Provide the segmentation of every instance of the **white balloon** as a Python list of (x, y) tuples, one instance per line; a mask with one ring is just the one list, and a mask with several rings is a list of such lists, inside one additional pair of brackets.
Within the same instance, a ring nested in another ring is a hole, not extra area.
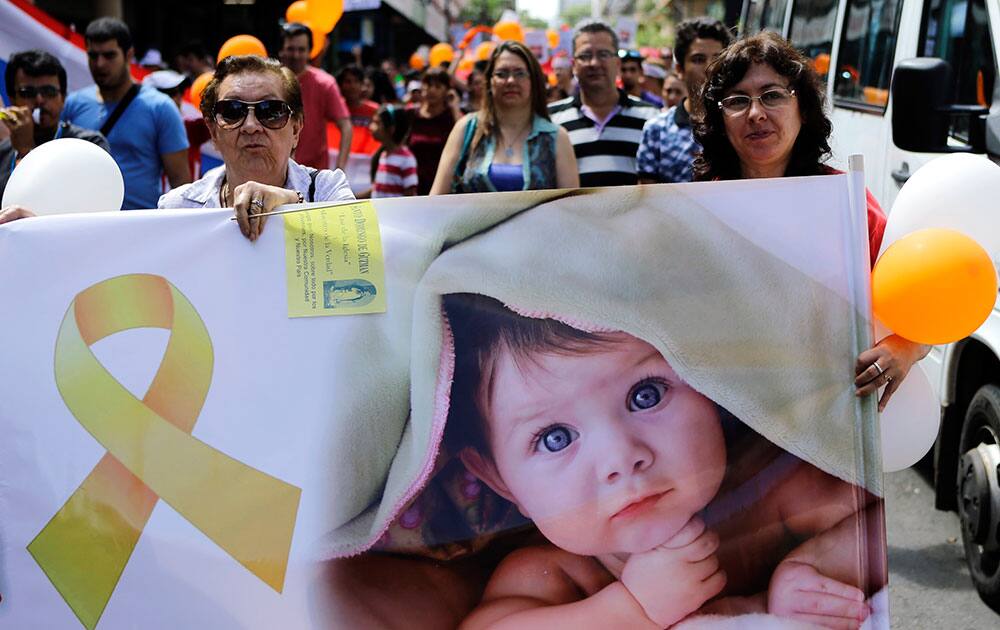
[(124, 196), (124, 184), (121, 172), (112, 156), (92, 142), (74, 138), (60, 138), (40, 145), (25, 156), (11, 174), (3, 195), (2, 206), (20, 205), (39, 215), (120, 210)]
[(889, 213), (880, 253), (899, 238), (916, 230), (931, 227), (955, 229), (977, 240), (991, 256), (996, 256), (1000, 249), (1000, 167), (985, 157), (966, 153), (955, 153), (935, 158), (917, 170), (902, 187)]
[(894, 472), (911, 466), (920, 460), (932, 447), (938, 435), (940, 419), (940, 407), (927, 376), (920, 365), (916, 363), (894, 393), (880, 416), (880, 426), (883, 462), (883, 471)]

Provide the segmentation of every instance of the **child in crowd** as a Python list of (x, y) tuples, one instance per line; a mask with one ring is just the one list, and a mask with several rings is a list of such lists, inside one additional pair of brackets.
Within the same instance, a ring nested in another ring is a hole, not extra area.
[(371, 198), (410, 196), (417, 194), (417, 165), (415, 157), (405, 144), (410, 130), (410, 117), (402, 107), (391, 104), (385, 104), (380, 106), (369, 125), (373, 138), (382, 145), (372, 158), (371, 178), (372, 182)]
[[(864, 542), (858, 538), (865, 522), (866, 503), (873, 500), (859, 488), (836, 479), (769, 444), (784, 455), (761, 463), (761, 449), (744, 449), (748, 428), (685, 383), (653, 346), (624, 332), (584, 331), (554, 320), (524, 317), (483, 295), (446, 295), (445, 308), (454, 342), (455, 363), (446, 439), (471, 472), (531, 519), (550, 544), (519, 549), (506, 557), (492, 575), (480, 604), (466, 619), (462, 628), (665, 628), (696, 612), (732, 614), (762, 611), (835, 628), (858, 627), (869, 613), (863, 588), (874, 591), (886, 582), (877, 567), (867, 567)], [(727, 447), (743, 432), (735, 462), (727, 462)]]

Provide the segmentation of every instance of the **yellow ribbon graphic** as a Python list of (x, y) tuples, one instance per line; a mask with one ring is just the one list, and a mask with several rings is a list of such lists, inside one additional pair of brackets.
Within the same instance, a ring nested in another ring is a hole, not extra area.
[[(282, 591), (301, 490), (219, 452), (191, 435), (210, 386), (213, 362), (211, 341), (202, 319), (187, 299), (163, 277), (136, 273), (99, 282), (78, 294), (70, 306), (59, 329), (55, 353), (55, 380), (65, 403), (78, 421), (107, 451), (94, 469), (27, 548), (86, 629), (94, 629), (112, 595), (157, 500), (162, 499), (258, 578), (278, 592)], [(148, 326), (170, 330), (168, 345), (155, 376), (142, 400), (137, 399), (102, 366), (89, 347), (98, 341), (120, 331)]]

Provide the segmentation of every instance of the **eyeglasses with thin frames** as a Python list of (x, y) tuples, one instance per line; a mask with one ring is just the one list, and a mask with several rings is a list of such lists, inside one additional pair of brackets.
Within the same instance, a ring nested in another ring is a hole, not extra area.
[(750, 108), (753, 101), (757, 100), (766, 110), (775, 110), (780, 109), (790, 104), (795, 95), (795, 89), (779, 88), (772, 88), (762, 93), (758, 96), (740, 95), (733, 95), (722, 99), (716, 104), (727, 116), (736, 116), (746, 113)]
[(286, 127), (292, 112), (288, 104), (282, 100), (272, 99), (253, 102), (248, 102), (235, 99), (224, 99), (216, 103), (214, 110), (216, 122), (221, 128), (229, 130), (236, 129), (242, 126), (252, 109), (259, 124), (269, 129), (276, 130)]
[(529, 75), (528, 71), (522, 69), (510, 70), (503, 69), (494, 71), (492, 76), (494, 80), (504, 82), (511, 78), (517, 81), (521, 81), (527, 79)]
[(599, 62), (603, 63), (615, 57), (617, 53), (613, 51), (603, 49), (595, 52), (589, 52), (591, 51), (576, 54), (573, 59), (585, 64), (592, 62), (596, 58)]
[(54, 98), (60, 94), (60, 89), (51, 85), (43, 85), (41, 86), (24, 86), (16, 88), (16, 94), (19, 98), (31, 100), (35, 99), (39, 94), (44, 99), (49, 100)]

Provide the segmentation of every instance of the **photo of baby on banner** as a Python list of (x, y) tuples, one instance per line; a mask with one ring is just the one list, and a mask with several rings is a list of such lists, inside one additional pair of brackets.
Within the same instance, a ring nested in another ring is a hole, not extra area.
[[(0, 626), (60, 628), (519, 628), (889, 628), (882, 472), (875, 398), (855, 396), (854, 360), (873, 344), (863, 174), (693, 184), (376, 200), (273, 217), (257, 243), (247, 244), (223, 210), (54, 216), (22, 220), (0, 228), (0, 302), (26, 306), (0, 313), (0, 344), (11, 359), (0, 364), (0, 432), (15, 439), (0, 440)], [(336, 263), (361, 251), (365, 263), (338, 276)]]

